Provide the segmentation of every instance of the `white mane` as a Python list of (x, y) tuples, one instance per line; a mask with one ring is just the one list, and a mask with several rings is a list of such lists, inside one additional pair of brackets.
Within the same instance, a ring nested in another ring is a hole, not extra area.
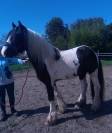
[(49, 58), (54, 57), (54, 51), (53, 47), (50, 43), (46, 42), (48, 41), (46, 40), (40, 35), (34, 31), (33, 31), (29, 29), (27, 29), (28, 31), (28, 42), (29, 48), (32, 48), (33, 50), (33, 54), (38, 54), (39, 56), (38, 57), (45, 59), (45, 58)]

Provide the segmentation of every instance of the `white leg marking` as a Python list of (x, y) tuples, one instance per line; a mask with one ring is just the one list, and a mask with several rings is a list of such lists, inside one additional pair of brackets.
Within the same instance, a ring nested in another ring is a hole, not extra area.
[(51, 103), (50, 101), (50, 111), (48, 115), (47, 120), (45, 123), (45, 125), (51, 125), (55, 123), (57, 118), (56, 112), (56, 108), (55, 103), (53, 100)]
[(81, 91), (82, 91), (77, 101), (79, 104), (80, 105), (82, 105), (86, 103), (86, 95), (87, 85), (87, 81), (85, 76), (83, 80), (80, 80), (81, 86)]
[(90, 77), (92, 81), (94, 86), (95, 96), (93, 101), (92, 108), (93, 111), (97, 111), (99, 108), (101, 103), (100, 98), (100, 86), (98, 78), (98, 70), (96, 69), (90, 76)]
[(5, 52), (7, 48), (7, 46), (3, 46), (1, 52), (1, 54), (4, 58), (5, 56)]

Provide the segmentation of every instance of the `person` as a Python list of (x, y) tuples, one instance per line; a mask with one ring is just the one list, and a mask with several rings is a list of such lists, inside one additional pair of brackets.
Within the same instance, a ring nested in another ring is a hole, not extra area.
[(10, 64), (22, 64), (26, 62), (26, 60), (22, 60), (17, 58), (5, 58), (1, 56), (0, 57), (0, 102), (1, 114), (0, 121), (5, 121), (7, 118), (6, 107), (6, 103), (5, 99), (6, 93), (7, 92), (9, 100), (11, 113), (14, 114), (14, 113), (16, 114), (17, 112), (14, 105), (15, 105), (15, 101), (14, 88), (14, 81), (12, 73), (9, 67)]

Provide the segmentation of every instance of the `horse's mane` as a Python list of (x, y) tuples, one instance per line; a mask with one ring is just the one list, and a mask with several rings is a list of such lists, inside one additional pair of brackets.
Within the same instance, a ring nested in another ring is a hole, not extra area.
[(55, 58), (56, 60), (59, 59), (60, 55), (60, 54), (59, 50), (52, 45), (43, 37), (39, 34), (34, 31), (33, 31), (29, 29), (28, 30), (28, 42), (29, 48), (33, 50), (32, 52), (33, 56), (34, 54), (40, 58), (40, 60), (43, 60), (47, 58)]

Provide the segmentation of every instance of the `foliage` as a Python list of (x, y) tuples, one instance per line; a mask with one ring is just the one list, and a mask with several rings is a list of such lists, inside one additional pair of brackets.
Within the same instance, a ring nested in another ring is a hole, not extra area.
[(102, 30), (100, 36), (101, 34), (100, 38), (101, 37), (102, 46), (105, 52), (112, 52), (112, 24), (108, 24), (110, 25), (104, 26), (106, 27)]
[(96, 18), (80, 19), (74, 22), (68, 28), (68, 25), (65, 25), (61, 18), (55, 17), (54, 17), (47, 23), (46, 28), (46, 36), (49, 41), (55, 46), (61, 49), (66, 49), (74, 47), (80, 45), (87, 45), (94, 49), (97, 52), (112, 52), (112, 24), (106, 25), (103, 19), (104, 18), (98, 17)]
[(101, 33), (101, 29), (102, 31), (105, 27), (105, 26), (104, 22), (102, 18), (91, 18), (89, 19), (84, 19), (78, 20), (74, 23), (72, 24), (70, 28), (71, 34), (71, 38), (70, 42), (75, 44), (78, 45), (82, 44), (87, 45), (91, 47), (95, 50), (97, 51), (98, 50), (102, 51), (102, 42), (101, 42), (102, 40), (100, 35)]
[(66, 24), (65, 26), (61, 18), (57, 17), (52, 18), (47, 24), (46, 27), (46, 36), (47, 38), (50, 42), (51, 43), (55, 46), (61, 49), (68, 49), (68, 45), (69, 37), (70, 32), (68, 27)]

